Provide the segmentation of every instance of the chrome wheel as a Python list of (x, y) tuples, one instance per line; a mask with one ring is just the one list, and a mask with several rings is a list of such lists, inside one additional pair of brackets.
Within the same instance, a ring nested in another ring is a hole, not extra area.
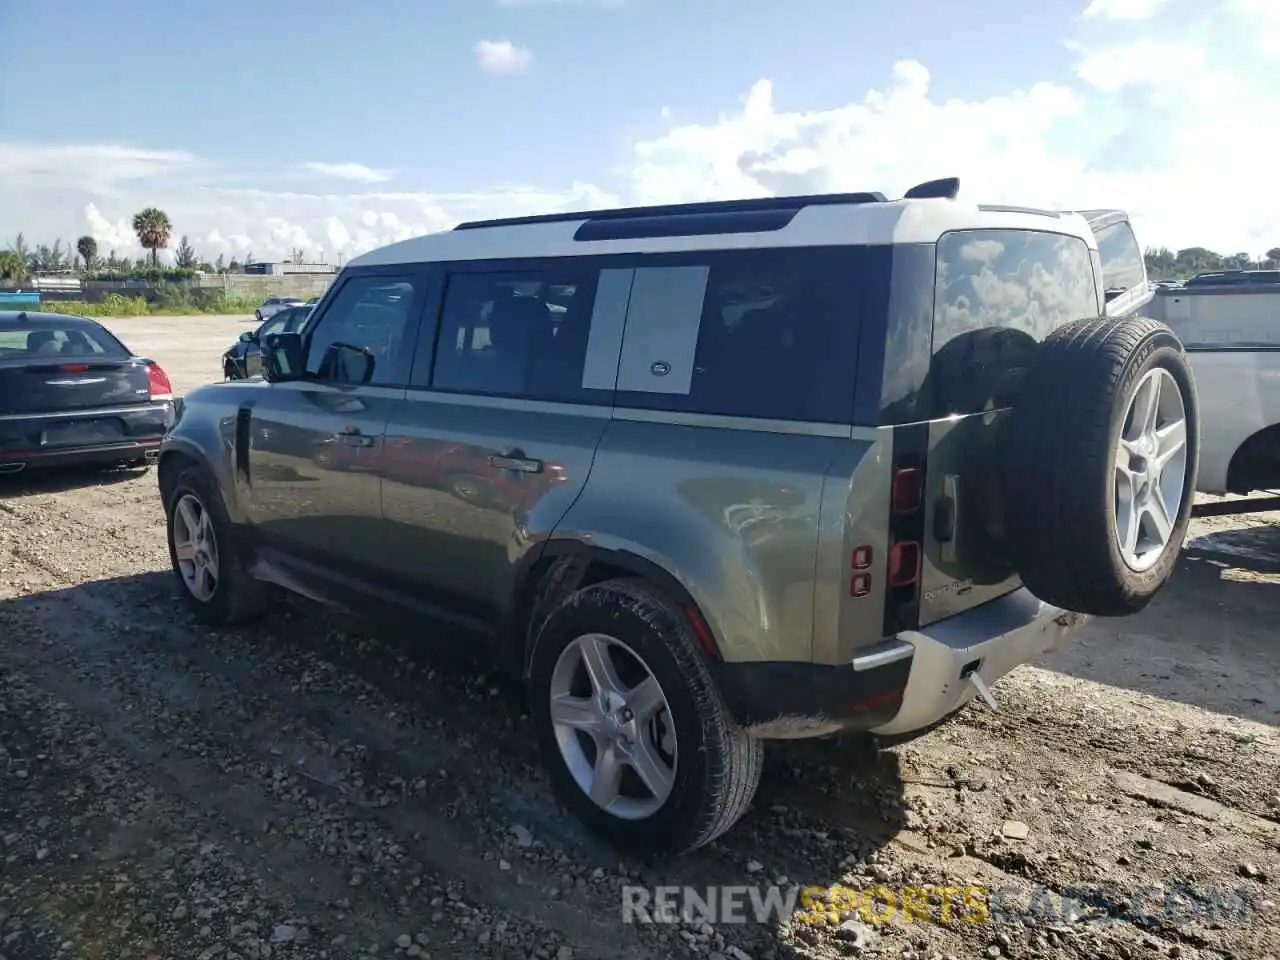
[(187, 589), (195, 599), (205, 603), (211, 600), (217, 588), (219, 567), (217, 544), (209, 512), (193, 494), (184, 494), (177, 503), (174, 511), (171, 534), (180, 574)]
[(1178, 383), (1166, 369), (1158, 367), (1146, 373), (1140, 381), (1126, 416), (1116, 451), (1114, 521), (1115, 533), (1123, 560), (1134, 572), (1144, 572), (1156, 565), (1171, 540), (1186, 491), (1187, 441), (1186, 405)]
[(560, 753), (573, 779), (598, 807), (621, 819), (643, 819), (657, 812), (669, 797), (674, 784), (677, 760), (675, 731), (665, 694), (651, 670), (628, 645), (604, 634), (588, 634), (571, 641), (560, 654), (551, 676), (550, 716)]

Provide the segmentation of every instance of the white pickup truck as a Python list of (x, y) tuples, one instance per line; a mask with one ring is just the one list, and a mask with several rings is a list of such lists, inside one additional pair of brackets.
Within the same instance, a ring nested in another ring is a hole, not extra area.
[(1217, 494), (1280, 490), (1280, 281), (1280, 274), (1268, 270), (1234, 276), (1205, 276), (1176, 287), (1155, 288), (1148, 280), (1142, 255), (1126, 213), (1116, 210), (1080, 211), (1089, 220), (1098, 239), (1101, 264), (1108, 295), (1108, 315), (1121, 316), (1139, 313), (1169, 324), (1185, 345), (1196, 382), (1200, 424), (1198, 492)]

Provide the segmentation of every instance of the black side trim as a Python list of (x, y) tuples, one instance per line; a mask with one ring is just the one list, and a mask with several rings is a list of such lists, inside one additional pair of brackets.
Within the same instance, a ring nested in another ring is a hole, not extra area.
[(769, 211), (738, 211), (714, 214), (702, 214), (663, 216), (639, 216), (634, 218), (593, 220), (583, 223), (574, 234), (574, 241), (589, 241), (728, 234), (777, 231), (787, 226), (802, 207)]
[(725, 663), (715, 665), (712, 672), (736, 722), (748, 727), (774, 722), (796, 721), (801, 726), (805, 721), (838, 723), (842, 729), (867, 730), (889, 722), (899, 711), (911, 668), (911, 657), (876, 668), (856, 672), (851, 665), (834, 666), (787, 662)]
[(246, 485), (251, 485), (250, 468), (250, 438), (251, 416), (252, 412), (250, 406), (240, 406), (237, 411), (235, 434), (235, 463), (237, 471)]
[(493, 637), (495, 633), (491, 621), (462, 612), (455, 605), (407, 592), (402, 584), (384, 585), (367, 577), (336, 569), (322, 557), (319, 563), (304, 559), (291, 551), (260, 541), (253, 552), (257, 559), (274, 572), (287, 575), (289, 582), (281, 585), (299, 587), (338, 606), (345, 607), (374, 621), (398, 622), (397, 612), (409, 613), (458, 628), (479, 636)]
[(750, 211), (754, 212), (822, 205), (841, 205), (886, 202), (886, 196), (877, 190), (846, 194), (808, 195), (687, 203), (536, 215), (460, 223), (452, 229), (456, 231), (494, 227), (612, 219), (719, 214)]
[[(929, 424), (926, 420), (893, 428), (891, 470), (895, 473), (900, 468), (916, 468), (922, 470), (921, 490), (927, 490), (927, 461), (929, 437)], [(919, 621), (920, 585), (919, 581), (908, 587), (894, 587), (886, 585), (886, 592), (882, 635), (889, 638), (902, 631), (915, 628)], [(926, 506), (923, 500), (911, 514), (895, 515), (890, 511), (888, 549), (892, 551), (894, 542), (909, 540), (924, 545)]]

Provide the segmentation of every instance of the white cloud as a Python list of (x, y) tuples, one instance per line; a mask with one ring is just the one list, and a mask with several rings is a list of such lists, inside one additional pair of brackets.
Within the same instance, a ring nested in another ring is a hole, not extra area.
[(1255, 46), (1262, 53), (1269, 56), (1280, 56), (1280, 6), (1272, 0), (1234, 0), (1234, 5), (1238, 13), (1243, 16), (1250, 27)]
[(1170, 0), (1090, 0), (1082, 15), (1087, 19), (1103, 19), (1127, 21), (1135, 21), (1148, 19), (1165, 7)]
[(376, 183), (385, 182), (391, 179), (391, 172), (384, 170), (374, 169), (363, 164), (353, 162), (337, 163), (330, 163), (314, 161), (304, 164), (305, 168), (320, 174), (341, 179), (370, 183)]
[(508, 40), (480, 40), (475, 47), (476, 61), (482, 69), (495, 74), (516, 74), (524, 72), (533, 64), (533, 54), (529, 49), (514, 44)]
[[(1280, 195), (1266, 188), (1274, 181), (1271, 139), (1263, 118), (1272, 114), (1280, 64), (1258, 56), (1259, 24), (1270, 8), (1253, 0), (1227, 0), (1232, 6), (1206, 12), (1204, 22), (1180, 20), (1129, 28), (1116, 22), (1072, 38), (1070, 74), (970, 100), (938, 96), (926, 65), (905, 59), (879, 85), (829, 109), (791, 110), (778, 107), (772, 80), (758, 79), (734, 108), (695, 123), (691, 104), (662, 115), (663, 133), (634, 144), (624, 171), (603, 171), (595, 183), (477, 185), (464, 191), (395, 191), (366, 175), (387, 173), (358, 164), (315, 165), (288, 190), (268, 189), (271, 179), (176, 151), (109, 145), (56, 146), (0, 141), (0, 223), (10, 235), (22, 229), (34, 243), (92, 233), (104, 251), (137, 252), (129, 218), (145, 205), (159, 205), (204, 256), (283, 257), (296, 245), (331, 259), (470, 219), (639, 203), (871, 189), (898, 196), (915, 182), (957, 174), (963, 196), (987, 201), (1066, 208), (1123, 207), (1133, 212), (1141, 243), (1261, 252), (1280, 243)], [(333, 166), (347, 174), (329, 184), (311, 174), (333, 174)]]

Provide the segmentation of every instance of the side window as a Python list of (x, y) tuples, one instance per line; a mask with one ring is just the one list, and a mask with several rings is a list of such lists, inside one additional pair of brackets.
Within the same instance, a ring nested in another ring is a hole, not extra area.
[(259, 336), (264, 337), (268, 335), (285, 332), (289, 311), (283, 311), (264, 323), (259, 330)]
[(599, 271), (567, 265), (543, 269), (488, 273), (459, 272), (451, 275), (446, 286), (440, 326), (430, 385), (443, 390), (544, 400), (576, 402), (608, 401), (612, 389), (593, 389), (584, 376)]
[(938, 240), (931, 371), (935, 416), (971, 413), (1008, 406), (1015, 396), (1032, 351), (1052, 331), (1068, 322), (1100, 315), (1096, 281), (1089, 247), (1079, 238), (1044, 232), (1017, 230), (951, 231)]
[(852, 416), (862, 289), (858, 281), (859, 255), (855, 247), (725, 251), (671, 256), (661, 265), (639, 267), (631, 272), (629, 305), (617, 382), (619, 406), (771, 419), (848, 423)]
[(341, 344), (368, 351), (374, 362), (371, 385), (398, 386), (406, 383), (411, 362), (412, 337), (417, 321), (422, 281), (408, 276), (354, 276), (346, 281), (308, 334), (305, 369), (309, 377), (323, 381), (346, 382), (343, 371), (330, 369), (326, 356), (331, 346)]
[(1103, 285), (1106, 290), (1119, 292), (1133, 289), (1145, 283), (1145, 270), (1142, 254), (1129, 224), (1122, 221), (1098, 231), (1097, 238), (1103, 273)]

